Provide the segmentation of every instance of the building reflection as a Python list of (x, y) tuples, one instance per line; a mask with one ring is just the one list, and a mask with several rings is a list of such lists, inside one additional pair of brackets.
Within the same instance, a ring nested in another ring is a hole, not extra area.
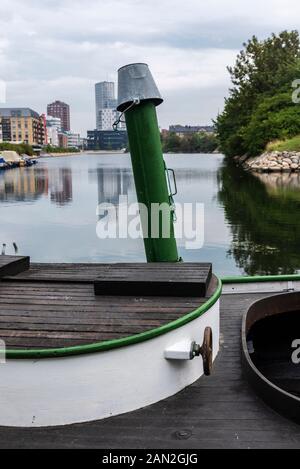
[(58, 168), (56, 169), (52, 169), (49, 173), (49, 184), (50, 200), (57, 205), (63, 206), (73, 201), (72, 168)]
[(128, 195), (128, 193), (132, 184), (132, 173), (130, 169), (124, 168), (97, 168), (98, 199), (98, 204), (104, 203), (109, 203), (115, 205), (119, 204), (119, 195)]
[(23, 168), (12, 170), (8, 170), (0, 172), (0, 201), (12, 203), (22, 201), (32, 201), (36, 200), (42, 196), (48, 194), (48, 170), (44, 168), (28, 167), (30, 168)]
[(73, 197), (72, 182), (72, 170), (68, 168), (49, 169), (37, 166), (33, 166), (28, 168), (22, 168), (4, 171), (0, 172), (0, 202), (6, 202), (13, 203), (22, 201), (29, 202), (33, 202), (42, 196), (50, 194), (50, 198), (51, 202), (61, 206), (71, 202)]
[(218, 176), (219, 187), (218, 198), (224, 208), (226, 220), (230, 226), (232, 233), (232, 241), (228, 254), (233, 256), (239, 268), (243, 269), (247, 275), (263, 274), (288, 274), (298, 272), (300, 263), (299, 241), (300, 237), (300, 179), (298, 173), (286, 174), (261, 174), (255, 175), (238, 168), (227, 160), (219, 171)]

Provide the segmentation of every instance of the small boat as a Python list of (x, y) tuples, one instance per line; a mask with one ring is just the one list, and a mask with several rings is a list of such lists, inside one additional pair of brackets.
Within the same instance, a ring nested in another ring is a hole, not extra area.
[(19, 154), (15, 151), (4, 150), (2, 153), (2, 155), (5, 159), (6, 162), (10, 168), (20, 167), (21, 158)]
[(0, 158), (0, 170), (3, 170), (7, 168), (7, 164), (5, 160), (1, 155)]
[(34, 163), (35, 165), (36, 160), (35, 160), (30, 156), (26, 154), (22, 154), (21, 157), (20, 166), (27, 166), (25, 167), (32, 166)]
[(242, 331), (243, 359), (244, 371), (250, 382), (260, 397), (272, 408), (290, 419), (300, 423), (300, 348), (300, 339), (299, 335), (300, 321), (300, 291), (295, 291), (264, 298), (254, 303), (244, 317)]

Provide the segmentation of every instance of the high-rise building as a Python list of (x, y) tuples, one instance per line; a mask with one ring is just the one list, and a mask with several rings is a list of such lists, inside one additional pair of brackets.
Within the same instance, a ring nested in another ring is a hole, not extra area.
[(95, 84), (95, 93), (96, 115), (96, 129), (103, 131), (108, 131), (112, 130), (112, 127), (117, 118), (118, 114), (116, 109), (117, 105), (117, 101), (115, 98), (115, 87), (113, 82), (104, 81)]
[(70, 131), (70, 109), (69, 105), (63, 102), (56, 100), (56, 101), (52, 103), (47, 105), (47, 114), (50, 116), (56, 117), (61, 119), (61, 130), (64, 131)]
[(44, 145), (46, 138), (45, 117), (40, 115), (36, 112), (29, 108), (0, 108), (0, 123), (2, 134), (2, 140), (4, 141), (18, 143), (27, 143), (31, 145)]

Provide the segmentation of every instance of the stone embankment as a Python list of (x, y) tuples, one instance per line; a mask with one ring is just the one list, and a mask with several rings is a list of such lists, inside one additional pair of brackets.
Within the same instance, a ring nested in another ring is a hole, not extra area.
[(293, 172), (300, 171), (300, 152), (276, 151), (267, 152), (257, 157), (245, 158), (247, 157), (236, 157), (235, 159), (238, 163), (242, 164), (244, 168), (250, 171), (259, 172)]

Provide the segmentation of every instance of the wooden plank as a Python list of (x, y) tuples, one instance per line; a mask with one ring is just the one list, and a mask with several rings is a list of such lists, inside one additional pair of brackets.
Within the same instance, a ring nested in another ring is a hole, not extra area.
[(14, 256), (0, 255), (0, 278), (6, 276), (13, 276), (29, 269), (30, 265), (30, 258), (28, 257)]
[[(88, 283), (92, 282), (99, 276), (105, 276), (108, 271), (112, 276), (112, 271), (120, 272), (120, 275), (123, 275), (125, 267), (129, 271), (145, 270), (145, 263), (136, 263), (96, 264), (47, 264), (31, 263), (30, 270), (19, 274), (18, 277), (5, 278), (4, 280), (17, 281), (22, 281), (25, 283), (29, 281), (46, 282), (44, 281), (58, 282), (79, 283)], [(174, 275), (174, 271), (180, 266), (181, 272), (187, 272), (191, 278), (199, 273), (194, 272), (201, 272), (202, 264), (196, 263), (154, 263), (152, 264), (147, 264), (147, 268), (151, 273), (164, 270), (165, 272), (170, 271), (170, 275)], [(205, 269), (208, 263), (203, 263)]]
[(130, 295), (153, 296), (166, 296), (191, 297), (193, 296), (202, 297), (206, 296), (207, 289), (212, 276), (212, 266), (210, 263), (202, 264), (193, 264), (193, 268), (185, 266), (185, 263), (157, 263), (153, 264), (138, 264), (136, 267), (131, 265), (123, 264), (112, 265), (108, 268), (102, 274), (98, 276), (94, 283), (95, 295)]

